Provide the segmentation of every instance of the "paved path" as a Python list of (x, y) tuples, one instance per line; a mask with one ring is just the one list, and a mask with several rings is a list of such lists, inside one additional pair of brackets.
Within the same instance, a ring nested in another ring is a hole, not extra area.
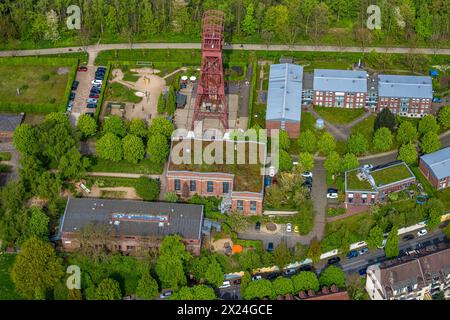
[(329, 132), (338, 140), (344, 141), (347, 140), (348, 136), (344, 133), (336, 126), (327, 121), (320, 116), (317, 112), (312, 109), (314, 108), (308, 108), (309, 111), (316, 119), (321, 118), (324, 122), (326, 128), (328, 132)]
[[(230, 50), (272, 51), (292, 51), (327, 52), (352, 52), (359, 53), (375, 51), (381, 53), (418, 54), (437, 54), (450, 55), (450, 48), (437, 49), (431, 48), (416, 48), (394, 47), (366, 47), (368, 48), (356, 47), (322, 46), (318, 45), (277, 45), (249, 44), (241, 45), (239, 44), (225, 45), (223, 49)], [(43, 49), (25, 50), (9, 50), (0, 52), (0, 57), (15, 56), (40, 55), (48, 55), (75, 52), (86, 51), (89, 55), (89, 60), (88, 65), (93, 65), (96, 57), (99, 52), (107, 50), (140, 49), (201, 49), (201, 43), (137, 43), (135, 44), (101, 44), (91, 45), (84, 47), (70, 47)]]
[(87, 175), (92, 176), (107, 177), (126, 178), (132, 178), (136, 179), (142, 176), (145, 176), (154, 179), (161, 179), (161, 175), (150, 174), (139, 174), (127, 173), (107, 172), (88, 172)]

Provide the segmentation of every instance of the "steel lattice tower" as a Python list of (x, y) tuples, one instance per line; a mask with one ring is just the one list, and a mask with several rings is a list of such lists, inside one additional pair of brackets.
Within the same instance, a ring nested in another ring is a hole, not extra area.
[(222, 11), (214, 10), (210, 10), (205, 12), (203, 16), (202, 39), (202, 65), (197, 89), (192, 122), (192, 128), (193, 130), (195, 121), (199, 121), (208, 118), (219, 119), (224, 127), (224, 129), (228, 129), (228, 106), (225, 94), (225, 90), (223, 70), (222, 49), (224, 40), (223, 35), (224, 25), (223, 27), (224, 14)]

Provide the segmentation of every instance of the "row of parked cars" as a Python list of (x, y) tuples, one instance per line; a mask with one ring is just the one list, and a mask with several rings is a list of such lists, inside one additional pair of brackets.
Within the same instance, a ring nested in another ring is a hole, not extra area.
[(79, 81), (77, 81), (75, 80), (72, 85), (72, 90), (70, 94), (69, 101), (67, 107), (67, 112), (71, 112), (74, 104), (74, 102), (76, 95), (76, 91), (79, 85)]
[(88, 99), (86, 100), (87, 104), (86, 108), (90, 108), (94, 109), (97, 107), (98, 101), (102, 87), (106, 72), (106, 68), (104, 67), (98, 67), (95, 74), (95, 79), (91, 81), (92, 86), (90, 92)]

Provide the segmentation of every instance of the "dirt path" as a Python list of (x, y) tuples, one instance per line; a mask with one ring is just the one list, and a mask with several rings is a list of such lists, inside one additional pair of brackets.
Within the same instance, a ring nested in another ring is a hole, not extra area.
[(124, 199), (138, 200), (142, 198), (137, 196), (135, 189), (131, 187), (119, 187), (101, 188), (94, 185), (94, 186), (91, 187), (91, 193), (86, 195), (87, 197), (91, 197), (95, 198), (104, 197), (103, 191), (109, 191), (113, 193), (119, 194), (123, 194), (124, 195), (117, 198)]

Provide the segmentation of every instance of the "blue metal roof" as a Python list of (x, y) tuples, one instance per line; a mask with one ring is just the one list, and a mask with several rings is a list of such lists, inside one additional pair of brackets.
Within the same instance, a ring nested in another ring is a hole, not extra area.
[(266, 116), (266, 120), (293, 121), (300, 122), (301, 116), (303, 67), (298, 65), (285, 63), (286, 64), (272, 64), (270, 67), (268, 94)]
[(363, 71), (344, 70), (324, 69), (315, 69), (314, 74), (313, 89), (316, 91), (325, 91), (348, 92), (354, 93), (357, 92), (367, 93), (367, 72)]
[(427, 76), (413, 76), (391, 75), (379, 75), (378, 80), (379, 96), (382, 97), (407, 98), (432, 98), (432, 81), (431, 77)]
[(424, 162), (430, 169), (436, 177), (438, 179), (442, 179), (450, 176), (450, 147), (445, 148), (433, 153), (427, 154), (421, 157)]

